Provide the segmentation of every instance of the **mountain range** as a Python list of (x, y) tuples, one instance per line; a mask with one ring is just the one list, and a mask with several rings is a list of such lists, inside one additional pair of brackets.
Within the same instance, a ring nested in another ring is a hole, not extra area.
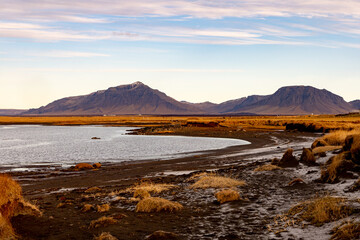
[(219, 104), (208, 102), (198, 103), (180, 102), (168, 96), (164, 93), (154, 89), (140, 82), (113, 87), (86, 95), (63, 98), (36, 109), (31, 109), (22, 113), (24, 115), (114, 115), (137, 114), (168, 115), (294, 115), (317, 114), (338, 114), (350, 112), (360, 108), (360, 100), (358, 100), (348, 103), (343, 98), (324, 89), (321, 90), (310, 86), (293, 86), (283, 87), (277, 90), (274, 94), (268, 95), (254, 95), (224, 102)]

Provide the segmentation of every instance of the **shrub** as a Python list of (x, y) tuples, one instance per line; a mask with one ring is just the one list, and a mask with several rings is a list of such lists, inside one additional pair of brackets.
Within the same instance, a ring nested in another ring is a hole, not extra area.
[(142, 200), (137, 204), (136, 208), (136, 212), (148, 212), (146, 213), (155, 212), (163, 212), (161, 211), (168, 212), (174, 212), (182, 210), (183, 206), (179, 203), (170, 201), (162, 198), (154, 197), (150, 197)]
[(353, 222), (346, 222), (348, 223), (344, 223), (336, 227), (332, 230), (333, 232), (331, 239), (336, 240), (347, 240), (360, 239), (360, 222), (355, 223)]
[(100, 236), (94, 237), (94, 240), (118, 240), (118, 239), (109, 233), (108, 232), (104, 232), (99, 235)]
[(203, 189), (208, 188), (228, 188), (240, 186), (244, 186), (246, 184), (245, 181), (242, 181), (234, 179), (227, 177), (212, 175), (209, 176), (205, 175), (192, 185), (189, 187), (195, 189), (199, 188)]
[(263, 165), (258, 167), (253, 171), (268, 171), (279, 170), (283, 169), (281, 167), (271, 164), (265, 164), (267, 165)]
[(104, 216), (102, 217), (101, 217), (96, 220), (91, 221), (89, 228), (92, 229), (90, 228), (94, 228), (105, 227), (113, 224), (117, 224), (115, 223), (119, 222), (112, 217), (108, 217)]
[(222, 203), (220, 204), (227, 202), (241, 200), (239, 192), (231, 189), (225, 189), (220, 191), (216, 193), (215, 192), (215, 196), (218, 202)]

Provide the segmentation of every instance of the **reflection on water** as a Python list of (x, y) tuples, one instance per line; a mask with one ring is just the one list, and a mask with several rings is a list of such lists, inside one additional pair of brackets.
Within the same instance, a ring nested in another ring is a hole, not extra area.
[[(2, 166), (7, 165), (25, 165), (29, 164), (33, 165), (41, 163), (60, 164), (71, 164), (75, 162), (81, 162), (85, 161), (92, 162), (98, 161), (103, 162), (116, 162), (134, 160), (163, 159), (176, 158), (202, 151), (208, 150), (219, 149), (231, 146), (248, 144), (248, 142), (234, 139), (206, 138), (171, 136), (149, 136), (125, 135), (130, 128), (122, 127), (80, 126), (34, 126), (23, 125), (19, 126), (0, 126), (0, 163)], [(90, 138), (95, 137), (101, 138), (96, 140)]]

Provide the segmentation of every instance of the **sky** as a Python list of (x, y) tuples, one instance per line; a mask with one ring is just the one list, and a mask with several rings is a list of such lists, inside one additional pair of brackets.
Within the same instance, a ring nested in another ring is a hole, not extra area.
[(17, 109), (37, 108), (60, 98), (86, 94), (111, 87), (139, 81), (163, 92), (177, 100), (196, 102), (210, 101), (216, 103), (255, 94), (262, 95), (273, 94), (279, 87), (294, 85), (309, 85), (330, 91), (343, 97), (347, 101), (360, 99), (360, 0), (293, 0), (281, 1), (259, 0), (78, 0), (0, 0), (0, 108)]

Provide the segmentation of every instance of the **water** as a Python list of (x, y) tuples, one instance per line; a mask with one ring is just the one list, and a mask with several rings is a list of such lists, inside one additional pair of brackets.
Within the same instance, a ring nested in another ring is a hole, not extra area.
[[(0, 126), (0, 166), (12, 167), (28, 165), (55, 165), (68, 166), (80, 162), (116, 162), (142, 160), (158, 160), (176, 158), (198, 154), (201, 152), (208, 150), (220, 149), (232, 146), (250, 144), (244, 140), (197, 137), (163, 136), (125, 135), (131, 128), (123, 127), (81, 126), (56, 126), (12, 125), (10, 126)], [(92, 137), (99, 137), (99, 140), (93, 140)]]

